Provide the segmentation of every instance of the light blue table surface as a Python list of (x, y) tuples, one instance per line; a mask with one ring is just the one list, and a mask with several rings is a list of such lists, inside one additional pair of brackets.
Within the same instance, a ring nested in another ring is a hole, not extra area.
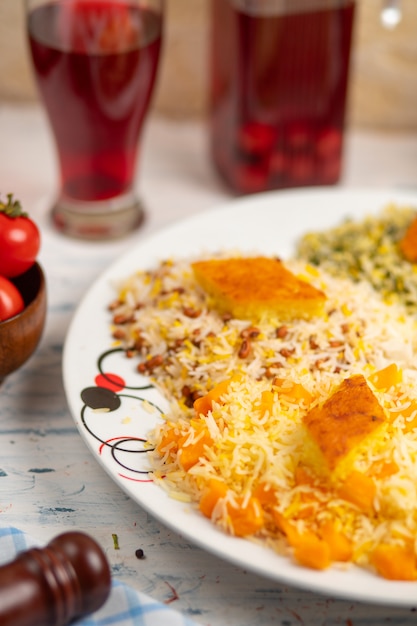
[[(417, 625), (416, 609), (374, 606), (317, 595), (279, 584), (242, 570), (196, 547), (152, 518), (118, 488), (92, 457), (77, 430), (68, 409), (62, 381), (61, 362), (63, 346), (68, 326), (77, 304), (97, 277), (113, 260), (149, 234), (171, 222), (204, 210), (229, 197), (214, 176), (207, 157), (204, 125), (200, 122), (170, 122), (153, 118), (149, 124), (138, 181), (149, 210), (149, 218), (142, 231), (120, 242), (95, 244), (69, 240), (54, 232), (49, 222), (47, 196), (54, 187), (55, 171), (51, 142), (42, 112), (35, 107), (14, 107), (3, 105), (0, 109), (0, 193), (14, 191), (41, 227), (43, 240), (40, 260), (46, 272), (49, 302), (46, 330), (37, 351), (22, 369), (6, 379), (0, 390), (0, 525), (18, 527), (44, 543), (59, 533), (74, 528), (93, 534), (106, 551), (114, 577), (162, 602), (168, 603), (204, 626), (264, 626), (278, 624), (283, 626), (334, 625), (352, 626)], [(347, 144), (345, 186), (417, 187), (417, 136), (351, 133)], [(147, 558), (138, 560), (134, 554), (141, 547)], [(112, 534), (118, 535), (119, 549), (115, 549)]]

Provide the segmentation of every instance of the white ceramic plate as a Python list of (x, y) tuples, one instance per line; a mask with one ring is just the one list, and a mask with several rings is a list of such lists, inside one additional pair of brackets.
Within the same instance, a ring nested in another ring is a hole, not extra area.
[[(143, 451), (143, 442), (166, 405), (162, 397), (135, 370), (135, 360), (126, 359), (121, 351), (114, 349), (110, 335), (110, 315), (106, 307), (115, 298), (114, 281), (127, 277), (138, 268), (151, 268), (159, 261), (171, 255), (181, 257), (208, 251), (237, 248), (246, 253), (259, 252), (278, 255), (285, 259), (292, 254), (295, 240), (307, 230), (320, 229), (339, 223), (347, 216), (357, 218), (380, 211), (389, 201), (417, 205), (417, 195), (388, 191), (321, 189), (302, 191), (274, 192), (230, 202), (210, 211), (174, 225), (141, 242), (108, 269), (90, 289), (74, 316), (66, 339), (63, 364), (65, 388), (70, 408), (80, 433), (94, 456), (119, 486), (137, 503), (162, 522), (201, 547), (244, 568), (278, 581), (328, 595), (397, 606), (412, 606), (417, 604), (417, 583), (389, 582), (354, 567), (344, 570), (334, 568), (320, 572), (301, 567), (249, 541), (227, 536), (189, 506), (169, 498), (164, 491), (148, 480), (146, 455)], [(155, 407), (153, 411), (145, 408), (143, 398)], [(113, 375), (120, 377), (119, 384), (113, 385), (111, 381)]]

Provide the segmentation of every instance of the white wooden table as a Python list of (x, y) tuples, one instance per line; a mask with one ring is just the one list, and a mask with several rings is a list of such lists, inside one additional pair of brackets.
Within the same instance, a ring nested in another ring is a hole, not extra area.
[[(92, 457), (77, 431), (67, 407), (61, 376), (61, 355), (67, 329), (76, 305), (100, 272), (135, 242), (173, 221), (201, 212), (230, 197), (212, 171), (207, 153), (206, 130), (203, 122), (172, 122), (152, 118), (147, 128), (138, 178), (143, 197), (148, 207), (148, 219), (141, 231), (124, 240), (113, 243), (85, 243), (67, 239), (54, 232), (49, 222), (47, 195), (54, 191), (55, 167), (51, 139), (43, 113), (37, 108), (0, 104), (0, 193), (14, 192), (41, 227), (43, 238), (40, 260), (46, 272), (49, 298), (47, 326), (41, 343), (36, 353), (22, 369), (9, 377), (0, 389), (0, 524), (17, 526), (42, 542), (71, 527), (92, 533), (106, 550), (114, 576), (160, 601), (168, 603), (205, 626), (334, 625), (352, 626), (393, 624), (410, 626), (417, 624), (417, 613), (410, 609), (385, 608), (323, 597), (283, 586), (240, 569), (192, 545), (153, 519), (119, 489)], [(356, 132), (348, 135), (344, 187), (417, 187), (417, 135), (395, 135)], [(146, 558), (139, 561), (134, 555), (137, 548), (143, 548)], [(114, 548), (113, 533), (118, 535), (119, 549)]]

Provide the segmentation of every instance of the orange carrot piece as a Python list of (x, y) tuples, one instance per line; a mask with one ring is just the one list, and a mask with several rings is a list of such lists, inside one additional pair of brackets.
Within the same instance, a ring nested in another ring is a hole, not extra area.
[(272, 515), (275, 522), (279, 530), (285, 535), (287, 539), (289, 544), (294, 547), (299, 541), (301, 536), (294, 525), (281, 513), (273, 509)]
[(278, 503), (278, 499), (277, 494), (275, 490), (264, 483), (259, 483), (253, 491), (253, 496), (258, 499), (262, 506), (275, 505)]
[(327, 542), (320, 538), (313, 532), (306, 531), (306, 532), (301, 533), (299, 539), (294, 547), (294, 557), (301, 565), (314, 569), (323, 570), (330, 566), (332, 560), (331, 557), (331, 551)]
[(185, 471), (187, 471), (198, 462), (200, 458), (205, 456), (205, 450), (206, 446), (210, 446), (213, 444), (213, 440), (207, 430), (201, 437), (194, 442), (184, 445), (186, 440), (188, 439), (188, 436), (182, 437), (179, 442), (178, 460)]
[(410, 421), (406, 421), (405, 423), (404, 432), (410, 432), (417, 428), (417, 416)]
[(402, 370), (398, 368), (396, 364), (392, 363), (386, 367), (371, 374), (368, 379), (376, 389), (380, 390), (387, 389), (398, 384), (402, 381)]
[(403, 237), (399, 243), (400, 250), (405, 258), (411, 263), (415, 263), (417, 260), (417, 216), (411, 222)]
[(328, 544), (332, 561), (338, 561), (347, 562), (351, 560), (353, 555), (353, 545), (346, 535), (336, 528), (335, 524), (329, 520), (320, 525), (319, 532), (320, 537)]
[(280, 395), (286, 396), (292, 401), (296, 403), (304, 402), (307, 407), (311, 404), (313, 397), (311, 393), (300, 383), (292, 382), (286, 380), (285, 378), (275, 377), (273, 383), (274, 385), (278, 387), (280, 391)]
[(209, 481), (207, 488), (204, 491), (200, 499), (199, 506), (200, 510), (206, 517), (211, 518), (214, 509), (219, 499), (225, 497), (227, 493), (228, 489), (226, 484), (222, 481), (214, 478)]
[(374, 566), (379, 574), (383, 577), (390, 580), (411, 581), (417, 580), (416, 557), (412, 548), (389, 544), (381, 544), (375, 548), (371, 556), (371, 562)]
[(312, 400), (312, 396), (309, 391), (306, 390), (304, 386), (300, 383), (294, 383), (293, 387), (291, 391), (291, 396), (296, 400), (301, 402), (303, 401), (308, 407)]
[(395, 461), (375, 461), (371, 466), (368, 471), (368, 475), (374, 477), (378, 479), (383, 479), (393, 475), (398, 472), (399, 468)]
[(230, 503), (227, 505), (227, 509), (231, 525), (233, 529), (234, 535), (241, 537), (248, 536), (254, 534), (262, 528), (264, 524), (264, 517), (261, 505), (258, 499), (252, 496), (245, 507), (243, 507), (243, 498), (237, 498), (237, 508)]
[(314, 484), (314, 479), (312, 475), (302, 466), (298, 465), (295, 470), (294, 475), (296, 485), (304, 485), (313, 486)]
[(197, 398), (194, 402), (193, 406), (197, 415), (206, 415), (212, 410), (213, 402), (219, 403), (221, 398), (228, 390), (230, 383), (240, 379), (241, 376), (235, 375), (228, 379), (224, 380), (219, 383), (204, 396)]
[(266, 390), (262, 392), (259, 407), (260, 412), (262, 416), (267, 412), (269, 412), (269, 414), (272, 414), (272, 410), (274, 399), (274, 395), (272, 391)]
[(295, 515), (296, 519), (308, 519), (316, 514), (319, 503), (319, 501), (315, 493), (312, 492), (308, 493), (300, 493), (300, 502), (301, 506), (299, 512)]
[(417, 401), (413, 399), (408, 406), (400, 411), (396, 411), (392, 410), (390, 415), (394, 418), (401, 414), (404, 418), (408, 418), (416, 412), (413, 418), (410, 420), (405, 419), (404, 432), (410, 432), (417, 428)]
[(170, 446), (170, 453), (176, 453), (178, 449), (178, 444), (179, 434), (176, 430), (175, 426), (171, 427), (164, 432), (160, 441), (157, 447), (157, 451), (161, 454), (165, 454), (167, 446)]
[(376, 487), (373, 479), (370, 477), (362, 473), (355, 470), (350, 473), (347, 477), (339, 490), (339, 496), (355, 505), (364, 512), (370, 514), (373, 510), (373, 503), (376, 491)]

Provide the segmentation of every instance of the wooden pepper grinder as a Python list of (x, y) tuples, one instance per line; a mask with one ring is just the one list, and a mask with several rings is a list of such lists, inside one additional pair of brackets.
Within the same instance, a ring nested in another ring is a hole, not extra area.
[(105, 602), (110, 592), (111, 584), (110, 568), (102, 550), (92, 538), (82, 532), (69, 532), (58, 536), (43, 548), (32, 548), (18, 555), (14, 561), (0, 567), (0, 626), (64, 626), (75, 619), (80, 618), (99, 609)]

